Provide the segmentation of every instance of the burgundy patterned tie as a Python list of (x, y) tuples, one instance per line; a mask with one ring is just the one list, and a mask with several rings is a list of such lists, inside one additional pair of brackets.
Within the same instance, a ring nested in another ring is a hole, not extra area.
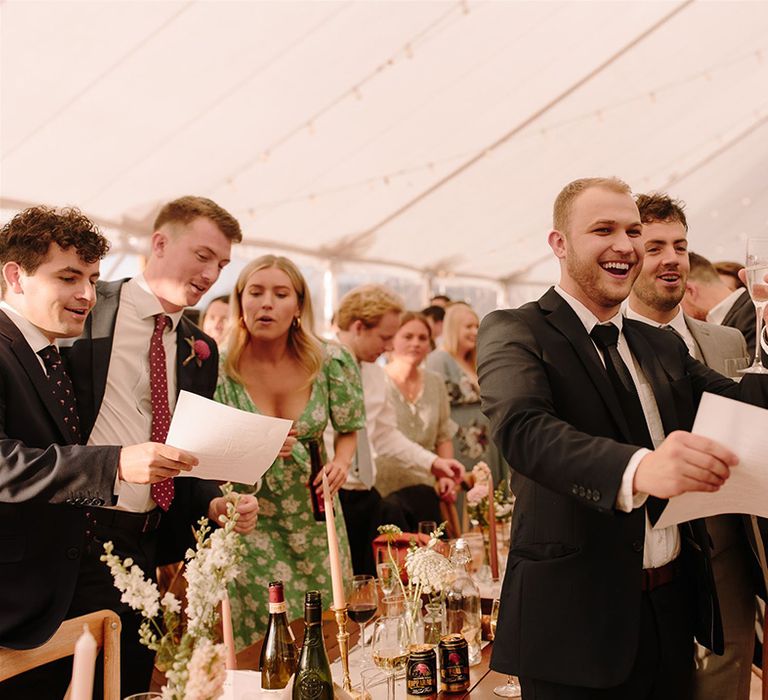
[[(170, 318), (163, 314), (157, 314), (155, 318), (155, 328), (150, 342), (149, 359), (152, 414), (150, 441), (164, 443), (169, 429), (171, 416), (168, 400), (168, 391), (166, 361), (166, 356), (163, 341), (163, 335), (166, 325), (170, 323)], [(174, 496), (174, 482), (172, 477), (151, 485), (151, 497), (159, 507), (166, 511), (170, 506)]]
[(48, 382), (54, 398), (61, 407), (63, 418), (69, 430), (74, 443), (79, 443), (81, 439), (79, 420), (72, 382), (64, 367), (59, 351), (55, 346), (49, 345), (38, 352), (45, 365), (48, 376)]

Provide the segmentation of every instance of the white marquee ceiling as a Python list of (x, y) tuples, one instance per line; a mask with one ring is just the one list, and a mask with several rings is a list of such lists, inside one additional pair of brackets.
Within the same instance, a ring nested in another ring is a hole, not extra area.
[(248, 240), (263, 247), (345, 260), (385, 262), (420, 270), (524, 283), (550, 283), (556, 274), (545, 241), (553, 198), (562, 185), (573, 177), (616, 174), (638, 191), (664, 189), (688, 202), (692, 248), (714, 259), (742, 259), (746, 235), (768, 232), (768, 2), (500, 2), (458, 2), (56, 1), (7, 0), (1, 3), (0, 205), (9, 209), (26, 203), (73, 204), (125, 232), (124, 246), (147, 234), (158, 203), (189, 192), (212, 197), (240, 218)]

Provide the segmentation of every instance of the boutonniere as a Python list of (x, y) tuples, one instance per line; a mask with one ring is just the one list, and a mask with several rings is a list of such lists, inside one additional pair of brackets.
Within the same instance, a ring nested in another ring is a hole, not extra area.
[(190, 355), (182, 362), (183, 366), (188, 365), (192, 360), (196, 361), (198, 367), (201, 367), (203, 362), (207, 360), (211, 355), (211, 350), (208, 344), (203, 339), (195, 339), (193, 335), (184, 339), (190, 348)]

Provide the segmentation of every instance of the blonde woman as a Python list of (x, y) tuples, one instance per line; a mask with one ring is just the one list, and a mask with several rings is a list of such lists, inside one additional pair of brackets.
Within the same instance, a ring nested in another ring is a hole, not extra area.
[(443, 376), (451, 403), (451, 416), (459, 427), (453, 440), (455, 456), (465, 467), (468, 473), (479, 460), (490, 466), (495, 486), (508, 477), (508, 469), (490, 438), (488, 421), (480, 411), (480, 392), (477, 376), (477, 338), (479, 319), (470, 306), (462, 302), (457, 302), (450, 305), (446, 311), (443, 325), (442, 348), (431, 353), (426, 359), (426, 368)]
[[(333, 458), (323, 460), (330, 489), (335, 494), (346, 479), (356, 445), (356, 432), (366, 424), (359, 371), (353, 358), (340, 345), (322, 342), (314, 335), (312, 305), (306, 282), (295, 264), (285, 257), (266, 255), (250, 263), (242, 270), (231, 298), (231, 324), (215, 399), (240, 409), (292, 420), (295, 440), (289, 441), (264, 477), (258, 494), (260, 508), (258, 529), (246, 539), (247, 551), (241, 572), (231, 590), (233, 622), (237, 647), (245, 647), (263, 636), (268, 621), (267, 588), (270, 580), (283, 579), (289, 618), (301, 616), (305, 590), (321, 590), (326, 605), (332, 600), (325, 523), (313, 520), (308, 485), (311, 465), (306, 441), (318, 439), (323, 453), (322, 434), (329, 420), (337, 433)], [(345, 573), (351, 575), (350, 556), (345, 524), (336, 495), (336, 526)], [(311, 486), (321, 493), (320, 477)]]
[[(443, 378), (434, 372), (422, 369), (422, 365), (431, 347), (431, 328), (425, 316), (415, 312), (407, 312), (401, 317), (400, 327), (394, 337), (390, 361), (385, 368), (388, 379), (388, 394), (395, 411), (398, 428), (408, 439), (443, 458), (453, 458), (452, 437), (456, 431), (456, 425), (450, 417), (450, 406)], [(454, 479), (445, 476), (437, 477), (398, 454), (378, 457), (376, 487), (389, 503), (401, 509), (408, 523), (409, 531), (416, 532), (419, 521), (432, 520), (439, 523), (443, 518), (439, 499), (454, 504), (456, 484)]]

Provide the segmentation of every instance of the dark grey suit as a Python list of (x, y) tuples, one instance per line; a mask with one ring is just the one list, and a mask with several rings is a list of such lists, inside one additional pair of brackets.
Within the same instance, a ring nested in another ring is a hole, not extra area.
[(745, 288), (742, 293), (736, 300), (724, 318), (721, 325), (738, 329), (743, 335), (745, 339), (750, 359), (754, 357), (755, 349), (756, 321), (755, 308), (752, 302), (748, 291)]

